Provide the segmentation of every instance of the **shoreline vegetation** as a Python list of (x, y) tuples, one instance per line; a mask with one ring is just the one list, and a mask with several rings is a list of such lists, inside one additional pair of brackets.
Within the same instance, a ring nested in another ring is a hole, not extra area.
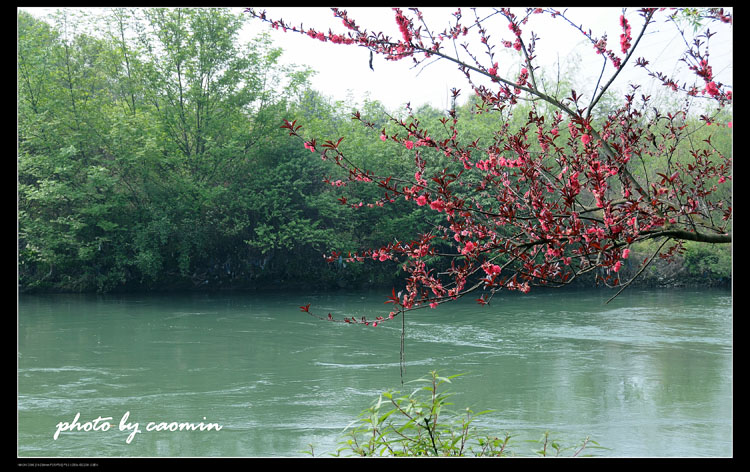
[[(322, 289), (349, 289), (404, 286), (404, 273), (393, 259), (350, 264), (340, 257), (325, 261), (328, 250), (344, 255), (411, 239), (446, 224), (442, 214), (399, 198), (382, 206), (382, 189), (347, 180), (338, 167), (301, 146), (280, 127), (284, 119), (296, 118), (312, 136), (347, 136), (340, 145), (361, 168), (375, 168), (405, 181), (414, 175), (414, 155), (402, 146), (382, 142), (379, 133), (393, 131), (387, 116), (393, 113), (376, 100), (337, 102), (310, 88), (311, 69), (280, 66), (281, 51), (264, 35), (242, 45), (238, 34), (245, 19), (224, 9), (113, 9), (103, 10), (104, 19), (63, 10), (43, 20), (18, 11), (18, 38), (17, 285), (19, 293), (69, 292), (76, 293), (255, 290), (284, 286)], [(686, 243), (671, 264), (655, 258), (632, 286), (731, 286), (732, 262), (731, 244)], [(476, 112), (477, 97), (454, 105), (462, 127), (456, 131), (465, 139), (493, 135), (497, 117)], [(686, 117), (693, 142), (707, 139), (724, 154), (731, 155), (732, 130), (726, 126), (708, 126), (697, 117)], [(654, 254), (661, 241), (634, 244), (619, 276), (623, 282)], [(413, 111), (425, 128), (440, 130), (445, 111), (426, 106)], [(561, 94), (576, 87), (576, 64), (573, 59), (563, 67), (559, 85)], [(520, 102), (513, 114), (502, 116), (511, 130), (523, 127), (531, 106)], [(658, 180), (659, 162), (655, 158), (634, 171)], [(689, 147), (678, 146), (671, 158), (676, 162), (691, 160)], [(595, 272), (575, 280), (575, 286), (594, 286)], [(370, 130), (351, 120), (354, 111), (374, 125)], [(452, 246), (435, 240), (436, 250), (456, 252)], [(594, 120), (603, 120), (608, 108), (604, 104)], [(730, 184), (718, 189), (723, 197), (731, 194)], [(564, 141), (570, 132), (561, 125), (559, 138)], [(442, 165), (433, 155), (427, 167)], [(732, 120), (726, 110), (717, 122)]]
[[(156, 287), (120, 287), (107, 292), (72, 290), (59, 287), (43, 289), (37, 287), (29, 289), (19, 286), (18, 295), (59, 294), (71, 293), (86, 294), (168, 293), (173, 292), (200, 293), (241, 292), (252, 293), (262, 291), (287, 290), (300, 290), (321, 292), (347, 290), (382, 290), (384, 296), (394, 287), (402, 282), (397, 274), (389, 279), (388, 274), (372, 274), (368, 277), (349, 278), (343, 277), (334, 277), (312, 280), (301, 280), (297, 278), (291, 280), (273, 279), (228, 283), (205, 284), (197, 285), (183, 281), (176, 281), (172, 283), (165, 283)], [(707, 269), (702, 272), (677, 262), (667, 263), (658, 260), (653, 267), (638, 276), (628, 288), (637, 289), (671, 289), (683, 288), (732, 289), (731, 269), (726, 272), (713, 272)], [(591, 275), (569, 285), (557, 288), (545, 287), (535, 287), (531, 293), (541, 290), (545, 291), (591, 289), (599, 288), (609, 290), (617, 290), (596, 282), (595, 277)], [(623, 269), (623, 276), (631, 276), (635, 274), (635, 267), (627, 267)]]

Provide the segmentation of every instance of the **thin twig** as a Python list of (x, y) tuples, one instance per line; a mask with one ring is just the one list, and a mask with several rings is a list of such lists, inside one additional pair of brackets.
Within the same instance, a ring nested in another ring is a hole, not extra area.
[(405, 311), (401, 312), (402, 325), (401, 329), (400, 350), (400, 377), (402, 388), (404, 383), (405, 365), (405, 360), (404, 362), (405, 356)]
[(628, 53), (608, 82), (604, 85), (599, 93), (590, 105), (590, 109), (593, 108), (623, 69), (636, 49), (648, 26), (649, 25), (654, 14), (654, 11), (650, 11), (646, 16), (646, 20), (638, 36), (631, 47)]
[(605, 303), (605, 305), (610, 302), (624, 291), (627, 287), (631, 285), (633, 281), (639, 277), (642, 272), (646, 269), (658, 254), (666, 243), (672, 239), (670, 238), (666, 238), (656, 251), (651, 257), (641, 268), (636, 275), (632, 278), (624, 285), (623, 285), (621, 289)]

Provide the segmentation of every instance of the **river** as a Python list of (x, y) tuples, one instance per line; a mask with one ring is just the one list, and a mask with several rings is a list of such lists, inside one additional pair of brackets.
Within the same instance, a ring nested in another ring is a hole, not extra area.
[[(312, 309), (338, 317), (372, 315), (387, 309), (385, 292), (298, 293), (281, 291), (272, 293), (107, 295), (20, 295), (18, 304), (17, 453), (19, 457), (303, 457), (312, 443), (316, 455), (335, 451), (343, 428), (387, 389), (401, 390), (399, 360), (401, 322), (384, 323), (376, 328), (318, 321), (298, 309), (309, 302)], [(732, 298), (729, 290), (627, 290), (608, 305), (609, 291), (544, 291), (496, 296), (487, 308), (468, 300), (407, 314), (405, 346), (406, 380), (422, 377), (433, 369), (444, 375), (465, 374), (449, 385), (455, 407), (495, 411), (482, 417), (480, 424), (496, 433), (511, 432), (513, 449), (525, 457), (534, 453), (525, 439), (538, 439), (546, 430), (563, 443), (574, 444), (588, 435), (605, 448), (589, 451), (603, 457), (728, 457), (733, 455), (733, 371)], [(174, 430), (181, 423), (201, 429)]]

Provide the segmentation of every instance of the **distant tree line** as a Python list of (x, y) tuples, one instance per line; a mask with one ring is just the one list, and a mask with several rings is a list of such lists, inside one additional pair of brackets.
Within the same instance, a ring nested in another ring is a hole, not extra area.
[[(239, 40), (244, 17), (222, 8), (135, 9), (111, 8), (95, 16), (63, 9), (45, 21), (18, 10), (17, 82), (18, 281), (20, 291), (108, 292), (133, 290), (254, 288), (275, 286), (358, 287), (399, 283), (399, 266), (396, 262), (346, 264), (346, 253), (385, 244), (437, 225), (435, 212), (400, 201), (378, 206), (383, 196), (374, 186), (356, 186), (336, 166), (303, 148), (280, 127), (284, 119), (298, 119), (315, 135), (347, 135), (342, 144), (362, 168), (376, 167), (396, 177), (413, 173), (414, 157), (402, 147), (378, 141), (377, 133), (353, 122), (350, 111), (356, 105), (375, 130), (388, 129), (390, 111), (377, 101), (352, 104), (333, 101), (312, 89), (309, 83), (313, 70), (280, 66), (281, 51), (262, 33), (247, 43)], [(731, 258), (726, 247), (691, 253), (688, 246), (685, 268), (725, 278)], [(464, 117), (460, 132), (467, 136), (486, 134), (496, 123), (473, 111), (478, 102), (471, 100), (455, 110)], [(425, 107), (414, 111), (424, 125), (440, 127), (446, 111)], [(702, 127), (696, 134), (713, 132), (713, 145), (731, 150), (731, 131)], [(510, 126), (521, 126), (522, 110), (506, 117)], [(338, 260), (322, 257), (333, 249), (344, 256)]]

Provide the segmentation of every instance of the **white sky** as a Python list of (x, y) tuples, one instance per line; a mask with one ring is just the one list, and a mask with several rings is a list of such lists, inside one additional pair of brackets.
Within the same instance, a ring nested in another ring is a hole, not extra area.
[[(329, 96), (344, 99), (349, 92), (355, 98), (368, 94), (392, 109), (410, 101), (414, 108), (426, 103), (441, 109), (449, 107), (449, 90), (454, 87), (461, 89), (464, 99), (471, 93), (468, 83), (456, 66), (444, 61), (439, 61), (422, 70), (413, 68), (410, 58), (395, 63), (375, 55), (374, 72), (368, 68), (369, 52), (362, 48), (325, 43), (298, 34), (273, 30), (268, 24), (255, 19), (247, 28), (271, 32), (274, 43), (284, 49), (283, 61), (309, 65), (318, 72), (312, 82), (314, 88)], [(552, 74), (556, 74), (558, 60), (563, 64), (561, 74), (565, 72), (565, 62), (572, 60), (579, 63), (581, 75), (575, 79), (593, 89), (604, 61), (581, 34), (562, 18), (552, 19), (547, 15), (535, 15), (523, 29), (526, 41), (531, 30), (538, 34), (537, 48), (538, 64)], [(638, 47), (636, 55), (645, 57), (662, 72), (669, 74), (678, 66), (686, 70), (685, 64), (678, 61), (685, 47), (674, 25), (661, 22), (651, 26)], [(583, 7), (569, 9), (566, 16), (577, 24), (582, 24), (596, 36), (608, 32), (608, 47), (619, 53), (620, 18), (622, 7), (602, 8)], [(334, 18), (329, 8), (319, 7), (300, 8), (266, 7), (267, 17), (274, 19), (283, 19), (289, 25), (299, 26), (300, 22), (307, 28), (342, 33), (347, 31), (339, 19)], [(400, 38), (393, 11), (383, 7), (354, 7), (345, 9), (359, 26), (370, 31), (381, 31), (396, 38)], [(714, 73), (724, 84), (732, 84), (732, 44), (731, 29), (715, 27), (724, 34), (711, 38), (711, 61)], [(452, 19), (455, 8), (431, 7), (422, 9), (427, 23), (433, 30), (442, 31)], [(504, 64), (517, 74), (519, 53), (499, 45), (494, 49), (502, 72)], [(497, 16), (493, 21), (494, 29), (489, 29), (492, 39), (513, 39), (504, 18)], [(629, 9), (626, 13), (634, 37), (640, 32), (642, 20), (637, 11)], [(624, 71), (614, 84), (622, 86), (629, 77), (646, 85), (646, 75), (627, 75)], [(468, 25), (474, 15), (470, 9), (462, 8), (463, 22)], [(664, 87), (651, 85), (642, 89), (645, 93), (658, 94)], [(691, 74), (683, 79), (693, 84), (695, 77)], [(633, 57), (625, 70), (634, 69)], [(413, 13), (402, 7), (405, 14), (413, 18)], [(474, 48), (480, 55), (485, 49)], [(476, 36), (470, 34), (467, 38), (476, 40)], [(577, 50), (581, 57), (572, 56)], [(521, 16), (524, 11), (518, 10), (516, 14)], [(605, 73), (604, 82), (610, 76)]]
[[(435, 62), (422, 70), (413, 68), (411, 59), (394, 62), (375, 55), (373, 72), (369, 67), (369, 52), (363, 48), (321, 42), (302, 35), (274, 30), (270, 25), (259, 20), (250, 20), (249, 14), (244, 33), (251, 36), (263, 32), (269, 33), (275, 45), (283, 48), (282, 62), (309, 66), (318, 72), (312, 79), (313, 88), (334, 99), (352, 98), (358, 102), (366, 95), (381, 102), (392, 111), (410, 101), (414, 108), (426, 103), (443, 110), (449, 106), (449, 90), (454, 87), (461, 89), (464, 100), (471, 93), (468, 83), (456, 66), (444, 61)], [(574, 78), (581, 88), (592, 90), (601, 70), (602, 58), (594, 53), (593, 48), (581, 34), (562, 18), (553, 19), (546, 15), (532, 15), (531, 21), (523, 27), (525, 41), (532, 30), (537, 34), (537, 63), (549, 74), (556, 74), (558, 60), (561, 64), (561, 75), (565, 75), (567, 63), (579, 64), (578, 74)], [(635, 57), (646, 57), (654, 68), (670, 75), (678, 67), (685, 72), (686, 66), (678, 60), (686, 48), (674, 25), (660, 22), (651, 26), (639, 45)], [(623, 8), (615, 7), (598, 8), (581, 7), (568, 9), (566, 17), (592, 31), (595, 37), (608, 32), (608, 47), (619, 53), (620, 17)], [(288, 24), (327, 32), (329, 28), (336, 34), (348, 31), (327, 7), (264, 7), (269, 18), (282, 19)], [(711, 29), (722, 32), (711, 39), (711, 62), (716, 80), (733, 85), (731, 29), (717, 25)], [(393, 37), (400, 37), (391, 7), (353, 7), (346, 9), (359, 26), (370, 31), (381, 31)], [(642, 71), (632, 72), (635, 68), (631, 57), (631, 62), (613, 85), (623, 91), (625, 82), (634, 80), (643, 85), (642, 92), (655, 95), (663, 91), (663, 86), (650, 84)], [(428, 25), (435, 31), (442, 31), (453, 19), (454, 8), (431, 7), (422, 9)], [(515, 50), (503, 48), (499, 43), (495, 50), (500, 72), (509, 72), (508, 77), (517, 74), (520, 55)], [(489, 23), (491, 40), (513, 39), (505, 20), (498, 15)], [(640, 32), (642, 20), (635, 9), (626, 12), (634, 37)], [(474, 16), (470, 8), (463, 8), (463, 23), (469, 25)], [(44, 14), (54, 9), (45, 8), (23, 8), (33, 13)], [(691, 84), (696, 80), (692, 74), (681, 76)], [(472, 49), (481, 55), (485, 49), (480, 47)], [(469, 34), (465, 40), (476, 40), (476, 35)], [(405, 8), (401, 8), (409, 17), (414, 15)], [(520, 17), (524, 10), (514, 10)], [(243, 7), (234, 10), (242, 13)], [(603, 82), (609, 78), (606, 72)]]

